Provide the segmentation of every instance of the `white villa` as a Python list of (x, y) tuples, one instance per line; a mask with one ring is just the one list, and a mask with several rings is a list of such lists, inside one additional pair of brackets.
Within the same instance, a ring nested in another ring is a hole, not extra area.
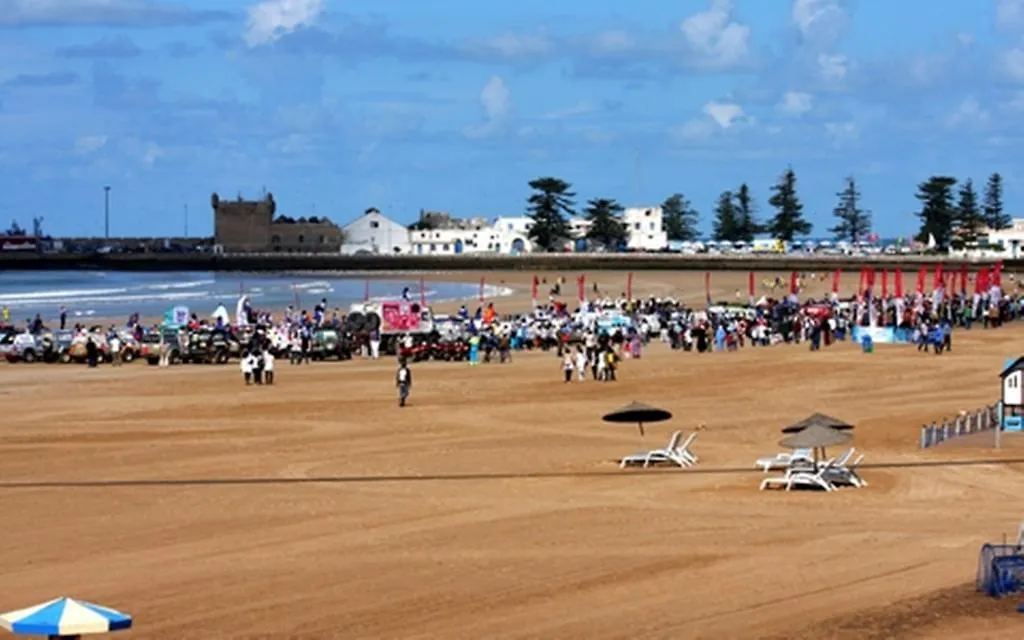
[(984, 229), (979, 236), (980, 242), (979, 246), (956, 250), (951, 248), (949, 252), (951, 255), (977, 259), (991, 259), (996, 258), (1019, 259), (1024, 252), (1024, 218), (1014, 218), (1011, 226), (1005, 229), (998, 230)]
[[(527, 216), (501, 216), (490, 222), (480, 217), (464, 221), (456, 228), (410, 229), (385, 217), (375, 209), (370, 209), (362, 216), (343, 228), (345, 236), (341, 251), (343, 254), (372, 253), (427, 255), (452, 255), (476, 253), (519, 254), (533, 251), (533, 245), (529, 238), (529, 231), (533, 221)], [(663, 224), (663, 213), (661, 207), (624, 209), (623, 221), (629, 232), (627, 249), (639, 251), (659, 251), (668, 247), (668, 240)], [(591, 223), (583, 218), (573, 218), (569, 222), (573, 237), (566, 242), (565, 249), (569, 251), (586, 249), (582, 240)]]

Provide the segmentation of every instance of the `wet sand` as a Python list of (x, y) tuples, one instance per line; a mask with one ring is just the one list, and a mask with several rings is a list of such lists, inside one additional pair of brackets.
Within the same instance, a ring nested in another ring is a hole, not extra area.
[[(236, 366), (146, 367), (0, 366), (5, 419), (0, 427), (1, 608), (7, 610), (66, 594), (133, 612), (138, 628), (124, 637), (162, 638), (886, 638), (1010, 638), (1020, 626), (1015, 600), (995, 601), (972, 593), (979, 547), (1017, 530), (1023, 465), (1017, 437), (997, 453), (983, 440), (921, 452), (916, 449), (920, 424), (997, 400), (999, 369), (1024, 337), (1023, 322), (1014, 328), (956, 333), (953, 352), (939, 357), (884, 345), (865, 355), (846, 343), (816, 354), (796, 345), (704, 355), (671, 352), (660, 344), (623, 366), (618, 384), (561, 384), (554, 354), (518, 354), (511, 365), (417, 364), (411, 407), (396, 408), (392, 361), (279, 365), (277, 386), (246, 389)], [(854, 444), (874, 464), (909, 464), (862, 470), (869, 488), (832, 493), (760, 493), (753, 459), (778, 452), (779, 428), (819, 409), (855, 422)], [(701, 463), (695, 470), (618, 471), (614, 458), (664, 443), (673, 429), (688, 430), (706, 423), (694, 446)], [(668, 425), (651, 425), (643, 441), (634, 428), (605, 425), (599, 416), (635, 399), (666, 407), (676, 415)], [(702, 274), (636, 274), (636, 292), (703, 298)], [(497, 275), (519, 291), (502, 305), (528, 304), (531, 273)], [(746, 274), (715, 275), (722, 296), (745, 287)], [(912, 466), (967, 459), (991, 460), (984, 465)], [(595, 274), (600, 286), (620, 288), (613, 274)]]

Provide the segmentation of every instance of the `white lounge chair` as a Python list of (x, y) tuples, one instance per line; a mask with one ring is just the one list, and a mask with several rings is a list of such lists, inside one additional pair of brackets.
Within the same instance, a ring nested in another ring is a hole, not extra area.
[(792, 469), (787, 471), (783, 476), (767, 478), (761, 482), (760, 490), (765, 490), (771, 488), (783, 488), (788, 492), (794, 487), (801, 487), (821, 489), (827, 492), (832, 492), (838, 489), (825, 478), (832, 467), (827, 465), (820, 468), (815, 472)]
[(808, 449), (798, 449), (791, 452), (786, 452), (777, 454), (773, 457), (760, 458), (755, 462), (755, 466), (762, 469), (766, 473), (772, 470), (783, 469), (787, 468), (794, 462), (798, 461), (813, 462), (812, 450)]
[(864, 454), (860, 454), (853, 462), (841, 465), (833, 465), (825, 477), (832, 485), (851, 486), (858, 488), (862, 488), (867, 486), (867, 482), (858, 475), (857, 470), (860, 464), (864, 459)]
[(689, 448), (696, 437), (696, 433), (691, 434), (685, 441), (680, 442), (683, 434), (679, 431), (675, 431), (672, 435), (666, 447), (624, 457), (620, 461), (620, 469), (632, 465), (641, 465), (646, 468), (653, 463), (662, 463), (669, 462), (682, 467), (694, 466), (697, 462), (697, 457)]

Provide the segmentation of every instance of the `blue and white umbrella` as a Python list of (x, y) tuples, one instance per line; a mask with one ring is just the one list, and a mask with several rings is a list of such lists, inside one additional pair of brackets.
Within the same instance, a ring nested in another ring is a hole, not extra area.
[(84, 634), (103, 633), (131, 628), (132, 616), (111, 609), (86, 602), (64, 597), (26, 608), (0, 615), (0, 627), (17, 634), (57, 636), (75, 636)]

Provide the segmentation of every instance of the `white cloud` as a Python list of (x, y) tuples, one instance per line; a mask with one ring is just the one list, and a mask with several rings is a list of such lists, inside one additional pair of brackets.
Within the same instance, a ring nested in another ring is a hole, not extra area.
[(776, 106), (777, 111), (783, 114), (797, 116), (802, 115), (811, 110), (813, 101), (812, 97), (809, 93), (790, 91), (785, 93), (780, 101)]
[(74, 143), (74, 152), (79, 155), (88, 155), (100, 150), (107, 144), (108, 138), (102, 135), (89, 135), (78, 137)]
[(505, 58), (516, 59), (539, 57), (549, 55), (554, 48), (551, 40), (544, 34), (524, 34), (504, 33), (485, 39), (474, 40), (468, 43), (466, 49), (472, 52)]
[(711, 118), (723, 129), (727, 129), (736, 124), (746, 120), (743, 108), (739, 105), (734, 103), (708, 102), (702, 109), (703, 113)]
[(248, 8), (248, 19), (244, 36), (246, 43), (251, 47), (269, 44), (300, 28), (313, 25), (324, 10), (325, 0), (266, 0)]
[(835, 146), (840, 147), (857, 141), (860, 136), (860, 132), (859, 128), (855, 122), (850, 121), (848, 122), (830, 122), (825, 124), (825, 133)]
[(849, 62), (847, 56), (840, 54), (828, 54), (822, 53), (817, 57), (818, 73), (821, 78), (828, 82), (840, 82), (846, 78), (848, 71)]
[(976, 125), (988, 120), (989, 116), (988, 112), (982, 107), (978, 100), (972, 97), (967, 97), (962, 101), (947, 119), (947, 124), (951, 126), (970, 125)]
[(997, 26), (1003, 29), (1016, 29), (1024, 26), (1024, 0), (998, 0), (996, 4), (996, 22)]
[(804, 39), (821, 43), (834, 41), (840, 34), (846, 20), (846, 15), (839, 0), (793, 0), (791, 11), (791, 17), (794, 24)]
[(1012, 80), (1019, 81), (1024, 81), (1024, 48), (1016, 47), (1003, 53), (1002, 58), (1003, 68), (1005, 72)]
[(481, 90), (479, 98), (480, 104), (484, 111), (485, 119), (483, 123), (466, 127), (463, 132), (467, 137), (476, 138), (483, 138), (494, 134), (502, 128), (511, 111), (511, 94), (504, 80), (499, 75), (491, 77)]
[(594, 51), (601, 53), (610, 54), (620, 53), (630, 51), (635, 48), (636, 43), (631, 35), (624, 31), (616, 30), (609, 30), (597, 34), (590, 43)]
[(750, 27), (732, 20), (733, 2), (729, 0), (712, 0), (708, 10), (690, 16), (681, 23), (680, 29), (692, 49), (704, 57), (708, 64), (718, 67), (726, 67), (742, 62), (747, 56), (750, 37)]
[(546, 113), (542, 117), (545, 119), (564, 119), (591, 114), (596, 111), (595, 106), (588, 102), (580, 102), (570, 107), (551, 111)]

